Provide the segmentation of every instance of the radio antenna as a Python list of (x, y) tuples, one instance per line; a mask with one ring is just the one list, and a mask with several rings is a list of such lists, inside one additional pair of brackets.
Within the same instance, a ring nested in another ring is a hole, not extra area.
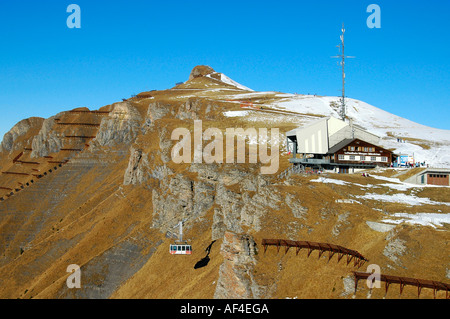
[(348, 58), (356, 58), (353, 56), (346, 56), (345, 53), (345, 31), (344, 22), (342, 25), (342, 34), (340, 37), (341, 43), (336, 47), (339, 47), (341, 55), (340, 53), (338, 56), (333, 56), (333, 58), (340, 58), (341, 60), (342, 74), (342, 90), (341, 105), (340, 116), (343, 121), (346, 119), (346, 111), (345, 90), (345, 59)]

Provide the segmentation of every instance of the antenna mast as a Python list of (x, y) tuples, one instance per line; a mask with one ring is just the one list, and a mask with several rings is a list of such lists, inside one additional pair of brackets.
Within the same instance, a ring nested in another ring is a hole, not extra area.
[(340, 36), (341, 42), (341, 44), (337, 46), (340, 50), (341, 54), (337, 56), (332, 57), (335, 58), (339, 58), (341, 59), (342, 73), (342, 89), (341, 106), (340, 115), (342, 120), (346, 120), (346, 113), (345, 92), (345, 59), (348, 58), (355, 58), (352, 56), (345, 56), (345, 31), (344, 22), (342, 25), (342, 35)]

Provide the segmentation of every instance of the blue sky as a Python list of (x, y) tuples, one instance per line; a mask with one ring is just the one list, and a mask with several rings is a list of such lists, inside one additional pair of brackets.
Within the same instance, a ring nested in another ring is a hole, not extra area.
[[(232, 0), (224, 1), (177, 0), (167, 1), (139, 0), (36, 0), (30, 1), (0, 0), (0, 33), (1, 37), (0, 64), (0, 133), (1, 137), (19, 120), (32, 116), (49, 117), (61, 111), (83, 106), (96, 109), (147, 90), (171, 88), (176, 82), (185, 81), (194, 66), (204, 64), (255, 90), (339, 96), (341, 87), (340, 68), (331, 56), (338, 54), (339, 37), (342, 22), (346, 25), (346, 53), (357, 58), (348, 61), (346, 93), (348, 97), (358, 99), (408, 119), (437, 128), (450, 129), (450, 46), (448, 16), (450, 12), (450, 0), (405, 1), (357, 0), (277, 1)], [(68, 4), (77, 3), (81, 9), (81, 29), (69, 29), (66, 24)], [(374, 3), (381, 7), (381, 29), (367, 28), (367, 6)]]

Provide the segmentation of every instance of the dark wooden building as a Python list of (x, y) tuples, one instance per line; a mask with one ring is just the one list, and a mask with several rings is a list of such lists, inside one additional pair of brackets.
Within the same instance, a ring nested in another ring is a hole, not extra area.
[(385, 166), (389, 167), (396, 158), (396, 155), (392, 152), (381, 147), (359, 139), (346, 139), (336, 145), (329, 150), (328, 154), (332, 163), (347, 164), (354, 166), (352, 167), (359, 166), (371, 165), (378, 166)]

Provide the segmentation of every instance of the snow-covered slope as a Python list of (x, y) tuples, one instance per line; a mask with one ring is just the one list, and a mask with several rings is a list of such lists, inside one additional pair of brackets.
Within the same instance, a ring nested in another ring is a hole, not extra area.
[(248, 91), (252, 91), (253, 93), (253, 90), (233, 80), (224, 74), (222, 73), (215, 72), (205, 75), (205, 77), (215, 79), (224, 83), (235, 87), (241, 90)]
[[(394, 149), (397, 154), (405, 154), (414, 156), (416, 161), (424, 162), (434, 167), (450, 167), (450, 130), (445, 130), (428, 127), (411, 121), (393, 114), (361, 101), (353, 99), (347, 99), (347, 115), (353, 119), (354, 123), (381, 137), (381, 146), (390, 149)], [(339, 117), (338, 113), (340, 104), (339, 97), (289, 94), (270, 92), (251, 92), (234, 95), (234, 98), (244, 99), (251, 99), (256, 102), (260, 102), (266, 108), (281, 111), (287, 111), (304, 115), (327, 116)], [(304, 125), (309, 119), (303, 118), (298, 123)], [(252, 115), (250, 113), (245, 115), (250, 120)], [(269, 100), (264, 99), (269, 95), (273, 97)], [(315, 119), (311, 117), (311, 121)]]
[(221, 73), (220, 75), (221, 77), (221, 81), (228, 84), (235, 86), (240, 89), (248, 91), (253, 91), (253, 90), (247, 87), (240, 84), (241, 83), (236, 82), (224, 74)]

